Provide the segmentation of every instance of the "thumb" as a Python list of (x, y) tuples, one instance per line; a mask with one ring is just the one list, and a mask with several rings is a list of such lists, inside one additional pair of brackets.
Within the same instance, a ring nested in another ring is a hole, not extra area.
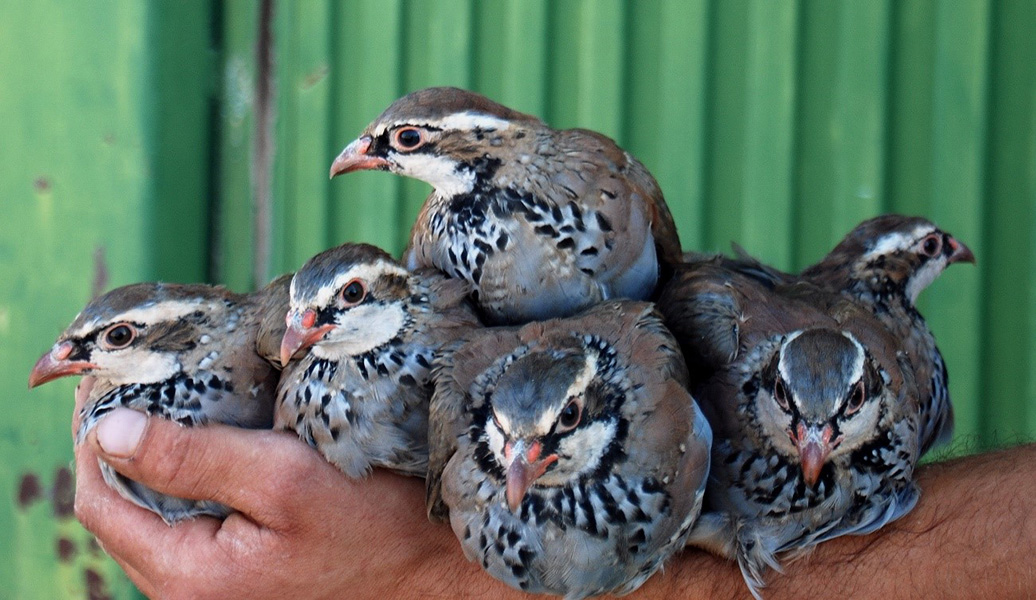
[(274, 528), (288, 522), (292, 512), (301, 507), (299, 490), (321, 485), (334, 485), (340, 475), (314, 451), (293, 436), (266, 430), (249, 430), (218, 424), (187, 428), (165, 419), (149, 416), (137, 411), (119, 408), (105, 415), (86, 438), (96, 453), (121, 474), (163, 493), (183, 498), (214, 500), (235, 508), (258, 523)]

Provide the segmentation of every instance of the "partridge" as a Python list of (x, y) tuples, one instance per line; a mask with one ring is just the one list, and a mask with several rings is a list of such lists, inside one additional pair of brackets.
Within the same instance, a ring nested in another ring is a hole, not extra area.
[(360, 478), (376, 465), (410, 475), (425, 476), (428, 457), (427, 429), (430, 389), (429, 374), (435, 352), (444, 344), (480, 325), (466, 297), (469, 289), (465, 282), (448, 278), (432, 270), (407, 271), (382, 250), (366, 244), (345, 244), (312, 257), (295, 275), (291, 283), (287, 328), (281, 346), (281, 360), (285, 367), (277, 392), (275, 428), (294, 431), (348, 476)]
[(932, 332), (915, 305), (918, 295), (950, 265), (959, 262), (975, 262), (975, 257), (969, 248), (924, 218), (889, 214), (865, 221), (856, 227), (821, 261), (803, 271), (801, 277), (829, 290), (839, 290), (865, 304), (902, 343), (914, 371), (921, 403), (921, 425), (919, 429), (923, 453), (935, 444), (950, 439), (953, 427), (953, 414), (949, 394), (947, 369)]
[[(223, 423), (246, 428), (271, 428), (278, 371), (266, 358), (273, 356), (287, 309), (289, 277), (285, 275), (255, 294), (241, 295), (214, 286), (153, 283), (141, 283), (118, 288), (90, 302), (35, 365), (29, 377), (30, 388), (64, 376), (89, 375), (97, 378), (80, 413), (76, 442), (81, 443), (103, 415), (120, 406), (169, 419), (188, 427), (210, 423)], [(181, 499), (162, 494), (117, 473), (109, 464), (99, 462), (105, 481), (125, 498), (160, 515), (168, 524), (202, 515), (226, 517), (232, 509), (214, 501)]]
[(682, 546), (700, 510), (709, 465), (710, 429), (684, 385), (688, 379), (680, 350), (649, 303), (608, 301), (576, 317), (529, 324), (521, 328), (482, 329), (450, 346), (436, 363), (430, 427), (431, 455), (428, 480), (429, 516), (434, 519), (448, 518), (468, 558), (505, 583), (525, 591), (577, 598), (606, 593), (621, 594), (635, 590)]
[(662, 293), (658, 303), (667, 323), (683, 347), (693, 373), (691, 386), (715, 434), (705, 512), (692, 534), (690, 543), (737, 560), (751, 592), (757, 597), (768, 566), (780, 570), (779, 553), (787, 558), (839, 535), (868, 533), (909, 512), (919, 497), (911, 476), (920, 454), (918, 395), (912, 369), (899, 341), (867, 308), (850, 298), (803, 281), (780, 283), (760, 272), (755, 264), (723, 258), (704, 258), (680, 268)]
[(404, 263), (411, 269), (431, 266), (470, 283), (479, 308), (489, 324), (517, 324), (539, 319), (568, 316), (607, 298), (647, 299), (652, 296), (662, 269), (679, 262), (680, 244), (673, 220), (656, 181), (642, 164), (602, 134), (582, 129), (554, 130), (535, 117), (509, 109), (475, 93), (454, 88), (431, 88), (414, 92), (394, 102), (332, 162), (331, 176), (363, 169), (385, 170), (428, 182), (433, 188), (413, 227)]

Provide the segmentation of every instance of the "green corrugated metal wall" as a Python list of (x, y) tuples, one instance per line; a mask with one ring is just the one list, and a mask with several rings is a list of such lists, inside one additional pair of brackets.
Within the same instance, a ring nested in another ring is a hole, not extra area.
[(209, 107), (216, 56), (211, 43), (210, 24), (214, 7), (197, 1), (184, 10), (172, 2), (27, 0), (4, 2), (0, 14), (0, 335), (0, 379), (4, 392), (0, 428), (0, 599), (131, 598), (134, 588), (73, 518), (70, 423), (74, 381), (61, 381), (30, 392), (26, 388), (28, 370), (96, 290), (147, 279), (202, 280), (207, 272), (211, 128)]
[(1036, 7), (1031, 0), (893, 1), (657, 0), (503, 1), (298, 0), (175, 2), (41, 0), (5, 4), (0, 28), (0, 256), (0, 371), (9, 409), (0, 413), (0, 559), (0, 598), (127, 597), (130, 589), (68, 515), (69, 421), (72, 381), (24, 392), (28, 368), (96, 289), (147, 279), (219, 281), (241, 291), (342, 240), (369, 241), (398, 253), (428, 188), (382, 173), (357, 173), (329, 183), (326, 172), (333, 155), (396, 96), (426, 85), (470, 87), (560, 127), (590, 126), (616, 138), (653, 170), (665, 191), (687, 249), (726, 251), (731, 240), (780, 267), (797, 268), (816, 260), (857, 221), (882, 211), (927, 214), (970, 246), (980, 259), (977, 267), (954, 267), (922, 297), (922, 307), (946, 354), (958, 417), (957, 452), (1036, 437), (1036, 24)]

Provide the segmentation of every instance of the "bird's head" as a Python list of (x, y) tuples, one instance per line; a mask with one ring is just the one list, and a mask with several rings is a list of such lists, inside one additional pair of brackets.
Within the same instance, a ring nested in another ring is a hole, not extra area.
[(912, 306), (917, 298), (949, 265), (960, 262), (975, 263), (975, 257), (970, 249), (927, 219), (893, 214), (888, 214), (864, 221), (846, 236), (828, 255), (834, 260), (850, 266), (853, 278), (870, 287), (882, 292), (891, 288), (904, 295)]
[(478, 94), (457, 88), (435, 87), (417, 91), (401, 98), (388, 107), (358, 138), (346, 146), (332, 164), (330, 172), (331, 177), (358, 170), (385, 170), (430, 183), (441, 195), (450, 196), (471, 191), (476, 175), (476, 162), (490, 160), (504, 148), (527, 136), (529, 129), (545, 127), (539, 119), (510, 109)]
[(878, 426), (884, 412), (885, 381), (867, 350), (850, 333), (819, 328), (792, 333), (784, 339), (770, 364), (763, 373), (762, 384), (756, 399), (758, 418), (777, 449), (786, 456), (796, 458), (801, 465), (804, 482), (811, 487), (815, 486), (826, 462), (858, 447), (879, 435)]
[(318, 357), (336, 360), (365, 353), (400, 336), (410, 324), (411, 318), (408, 309), (413, 293), (410, 273), (383, 251), (367, 244), (345, 244), (315, 255), (293, 276), (290, 289), (290, 309), (286, 317), (287, 329), (281, 344), (281, 361), (284, 366), (299, 352), (308, 349)]
[(516, 512), (532, 485), (563, 486), (608, 466), (625, 433), (625, 422), (619, 413), (623, 394), (605, 371), (608, 367), (596, 349), (573, 345), (565, 348), (539, 349), (513, 354), (501, 363), (502, 369), (485, 390), (488, 407), (482, 435), (495, 463), (503, 473), (507, 506)]
[(29, 388), (34, 387), (61, 377), (76, 375), (92, 375), (118, 385), (133, 383), (149, 384), (165, 380), (183, 369), (186, 356), (199, 345), (211, 343), (217, 329), (226, 325), (226, 310), (232, 301), (230, 292), (208, 286), (153, 283), (141, 283), (118, 288), (90, 302), (62, 334), (52, 348), (39, 359), (30, 373)]

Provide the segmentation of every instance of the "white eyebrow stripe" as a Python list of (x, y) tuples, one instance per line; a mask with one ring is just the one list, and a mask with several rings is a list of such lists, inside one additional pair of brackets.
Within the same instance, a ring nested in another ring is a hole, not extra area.
[[(805, 330), (796, 330), (785, 337), (779, 348), (779, 353), (783, 356), (784, 351), (791, 342), (802, 334)], [(792, 379), (785, 369), (786, 366), (783, 360), (778, 360), (777, 370), (780, 376), (784, 381), (788, 382), (792, 381)]]
[[(383, 260), (379, 260), (373, 264), (364, 263), (356, 265), (345, 272), (337, 275), (330, 283), (323, 285), (317, 292), (311, 306), (322, 307), (328, 306), (339, 289), (353, 279), (360, 279), (367, 285), (378, 278), (386, 274), (393, 274), (405, 277), (409, 277), (409, 272), (400, 266)], [(301, 301), (295, 293), (293, 277), (291, 302), (293, 308), (298, 309)]]
[(597, 357), (596, 353), (587, 352), (584, 357), (584, 363), (583, 368), (566, 391), (566, 398), (578, 396), (584, 393), (597, 371), (596, 366), (596, 361)]
[(509, 420), (506, 415), (498, 412), (494, 409), (493, 412), (493, 416), (499, 425), (500, 429), (505, 432), (511, 432), (511, 425)]
[(560, 405), (559, 411), (546, 411), (540, 417), (535, 426), (535, 431), (540, 435), (545, 435), (550, 431), (569, 399), (583, 395), (597, 373), (597, 353), (587, 352), (584, 356), (583, 368), (567, 389)]
[(904, 250), (908, 248), (924, 236), (934, 231), (935, 228), (927, 224), (917, 225), (910, 233), (898, 232), (888, 234), (880, 238), (873, 248), (868, 251), (863, 257), (867, 260), (899, 250)]
[(861, 379), (863, 375), (865, 354), (865, 349), (849, 331), (841, 331), (842, 335), (851, 341), (855, 347), (857, 351), (850, 375), (848, 381), (852, 384)]
[(196, 310), (204, 303), (203, 299), (188, 301), (166, 301), (128, 310), (109, 319), (95, 319), (88, 322), (72, 333), (73, 337), (82, 337), (107, 324), (125, 321), (144, 324), (148, 324), (179, 319)]
[(546, 411), (541, 414), (534, 427), (535, 435), (543, 436), (547, 435), (553, 426), (560, 412)]
[[(840, 331), (839, 333), (848, 339), (855, 347), (857, 352), (848, 381), (855, 382), (863, 376), (864, 360), (866, 352), (861, 343), (849, 331)], [(804, 330), (798, 330), (788, 335), (781, 347), (781, 353), (787, 345), (802, 334)], [(785, 381), (791, 381), (792, 379), (786, 370), (784, 361), (778, 361), (778, 372)]]
[(472, 111), (467, 111), (459, 113), (454, 113), (439, 119), (431, 119), (419, 121), (415, 120), (399, 120), (378, 128), (376, 133), (380, 134), (389, 129), (408, 125), (412, 126), (437, 128), (443, 130), (473, 130), (477, 129), (502, 131), (513, 127), (513, 123), (501, 118)]
[(491, 130), (506, 130), (513, 126), (511, 122), (500, 118), (471, 111), (461, 113), (457, 113), (449, 115), (440, 121), (440, 126), (444, 129), (451, 129), (472, 130), (476, 129)]

